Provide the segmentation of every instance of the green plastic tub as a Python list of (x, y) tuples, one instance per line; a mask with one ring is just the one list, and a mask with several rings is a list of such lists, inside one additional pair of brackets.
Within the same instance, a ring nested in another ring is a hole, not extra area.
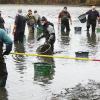
[(96, 28), (98, 34), (99, 32), (100, 34), (100, 28)]
[(34, 67), (35, 75), (40, 76), (47, 76), (51, 74), (52, 72), (52, 70), (54, 66), (50, 64), (43, 62), (36, 62), (38, 63), (34, 63)]

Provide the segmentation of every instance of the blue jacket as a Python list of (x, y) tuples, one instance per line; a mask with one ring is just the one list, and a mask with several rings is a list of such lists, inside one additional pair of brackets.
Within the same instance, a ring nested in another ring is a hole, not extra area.
[[(7, 34), (6, 31), (0, 28), (0, 56), (2, 53), (4, 54), (2, 55), (8, 55), (12, 49), (12, 41)], [(4, 53), (3, 52), (3, 49), (2, 51), (3, 47), (3, 43), (6, 44), (6, 49)]]

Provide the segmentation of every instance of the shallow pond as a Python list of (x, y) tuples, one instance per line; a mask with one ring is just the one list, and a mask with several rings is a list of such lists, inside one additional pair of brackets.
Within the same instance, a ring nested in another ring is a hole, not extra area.
[[(70, 88), (75, 86), (80, 83), (84, 84), (88, 82), (88, 80), (94, 80), (98, 82), (100, 81), (99, 74), (100, 76), (100, 62), (79, 60), (58, 58), (47, 58), (31, 56), (13, 55), (9, 54), (11, 55), (5, 57), (7, 65), (8, 73), (9, 73), (7, 82), (6, 87), (6, 88), (0, 91), (0, 100), (53, 100), (52, 96), (54, 96), (54, 94), (59, 94), (65, 88)], [(38, 5), (40, 6), (32, 5), (0, 5), (1, 6), (0, 10), (2, 11), (2, 14), (5, 19), (6, 23), (6, 27), (12, 27), (14, 22), (14, 18), (16, 14), (19, 7), (23, 9), (23, 14), (26, 14), (28, 9), (37, 10), (40, 15), (42, 16), (46, 16), (49, 20), (53, 22), (55, 26), (56, 36), (56, 40), (54, 48), (54, 56), (62, 56), (75, 57), (75, 52), (80, 51), (88, 51), (89, 53), (89, 58), (98, 59), (100, 59), (100, 33), (96, 33), (95, 35), (87, 34), (86, 29), (86, 23), (83, 24), (79, 22), (78, 18), (77, 17), (84, 12), (85, 12), (90, 9), (88, 8), (90, 7), (75, 7), (69, 6), (68, 9), (72, 17), (73, 22), (71, 26), (70, 24), (71, 30), (69, 36), (62, 36), (59, 30), (60, 29), (58, 23), (58, 16), (59, 12), (63, 9), (63, 6), (44, 6)], [(44, 39), (40, 40), (39, 42), (35, 41), (31, 38), (28, 36), (28, 32), (27, 27), (25, 32), (26, 38), (26, 42), (23, 44), (17, 44), (13, 45), (13, 49), (12, 52), (20, 52), (25, 53), (23, 52), (34, 54), (36, 53), (36, 48), (44, 43)], [(36, 63), (37, 62), (47, 62), (54, 65), (55, 66), (48, 70), (50, 71), (49, 75), (37, 75), (36, 71), (34, 68), (34, 63)], [(81, 26), (82, 28), (82, 32), (77, 34), (77, 32), (75, 35), (74, 28), (76, 26)], [(63, 97), (59, 99), (57, 100), (65, 100)], [(13, 18), (9, 18), (8, 16), (12, 16)], [(10, 33), (11, 38), (13, 39), (13, 37)], [(96, 8), (99, 10), (100, 12), (100, 8)]]

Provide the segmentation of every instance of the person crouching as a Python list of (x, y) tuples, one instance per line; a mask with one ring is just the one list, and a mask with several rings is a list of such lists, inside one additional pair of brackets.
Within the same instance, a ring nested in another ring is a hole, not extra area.
[(49, 43), (51, 46), (51, 50), (53, 51), (54, 50), (55, 36), (55, 31), (53, 23), (49, 22), (46, 17), (43, 16), (41, 19), (41, 24), (43, 28), (43, 34), (36, 40), (39, 40), (44, 37), (45, 39), (45, 43)]

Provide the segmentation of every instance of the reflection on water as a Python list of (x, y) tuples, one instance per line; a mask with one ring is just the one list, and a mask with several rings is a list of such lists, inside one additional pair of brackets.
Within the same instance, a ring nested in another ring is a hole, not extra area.
[[(15, 61), (16, 65), (15, 63), (16, 67), (16, 69), (21, 73), (23, 73), (23, 70), (26, 69), (25, 63), (25, 59), (24, 55), (14, 55), (13, 57)], [(24, 43), (14, 43), (15, 48), (14, 49), (15, 52), (24, 53), (25, 53), (25, 50)]]
[(71, 31), (67, 32), (63, 32), (62, 31), (61, 36), (69, 36), (70, 32)]
[(15, 52), (25, 53), (25, 47), (24, 43), (14, 43), (15, 49), (14, 47)]
[(61, 44), (63, 45), (67, 44), (68, 46), (70, 41), (69, 33), (62, 33), (61, 36)]
[(0, 88), (0, 100), (8, 100), (8, 94), (6, 88)]
[[(52, 80), (54, 75), (55, 69), (54, 71), (55, 65), (55, 63), (53, 58), (52, 58), (38, 57), (38, 58), (40, 62), (39, 63), (43, 64), (40, 66), (34, 66), (34, 72), (35, 70), (34, 75), (34, 80), (40, 82), (44, 82), (42, 83), (48, 84), (49, 83), (50, 85), (50, 80)], [(41, 63), (45, 62), (44, 63), (44, 64)]]
[(91, 35), (88, 31), (87, 34), (87, 36), (88, 42), (90, 46), (95, 47), (97, 45), (96, 38), (96, 33), (91, 33)]

